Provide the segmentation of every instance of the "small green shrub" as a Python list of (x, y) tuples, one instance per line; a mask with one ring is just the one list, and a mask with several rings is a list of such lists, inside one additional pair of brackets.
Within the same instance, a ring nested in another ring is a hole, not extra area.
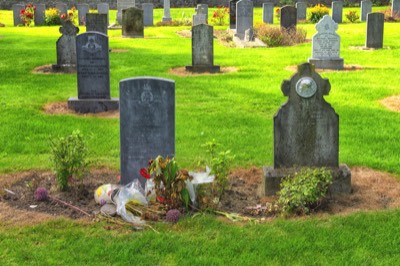
[(310, 15), (309, 20), (314, 23), (320, 22), (318, 21), (323, 18), (324, 15), (329, 15), (329, 9), (325, 6), (321, 4), (318, 4), (316, 5), (310, 9)]
[(289, 46), (305, 42), (306, 38), (306, 30), (299, 28), (296, 30), (283, 30), (277, 27), (273, 27), (266, 24), (260, 24), (255, 26), (255, 36), (265, 43), (268, 47)]
[(292, 176), (289, 176), (283, 179), (281, 183), (281, 189), (279, 192), (278, 204), (283, 214), (307, 214), (310, 210), (318, 207), (321, 203), (328, 191), (329, 187), (332, 183), (332, 176), (330, 172), (324, 168), (317, 168), (313, 169), (309, 168), (303, 168)]
[(50, 26), (55, 25), (61, 25), (60, 10), (59, 10), (55, 8), (49, 8), (49, 9), (45, 11), (45, 17), (46, 25)]
[(345, 14), (345, 15), (348, 20), (352, 23), (356, 22), (359, 18), (358, 13), (357, 15), (357, 11), (350, 11)]
[(226, 22), (226, 20), (228, 17), (229, 13), (229, 9), (226, 7), (224, 7), (218, 6), (217, 9), (214, 10), (212, 15), (211, 22), (215, 25), (223, 26)]
[(83, 136), (79, 130), (71, 132), (72, 134), (65, 137), (61, 137), (50, 140), (51, 154), (51, 160), (53, 164), (53, 169), (55, 172), (57, 184), (58, 184), (61, 190), (66, 190), (69, 185), (69, 181), (73, 178), (78, 180), (82, 180), (87, 172), (89, 163), (87, 160), (88, 149)]

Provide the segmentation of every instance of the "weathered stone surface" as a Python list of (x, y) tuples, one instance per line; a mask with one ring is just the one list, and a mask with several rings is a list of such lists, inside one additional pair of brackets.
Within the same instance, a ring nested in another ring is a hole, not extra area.
[(254, 32), (253, 27), (251, 27), (245, 31), (244, 41), (249, 42), (254, 41)]
[(362, 1), (361, 2), (361, 13), (360, 20), (362, 21), (366, 21), (367, 15), (367, 14), (372, 12), (372, 1), (368, 0), (364, 0)]
[(297, 20), (305, 20), (306, 18), (307, 2), (297, 2), (295, 6), (297, 10)]
[(374, 12), (376, 13), (369, 13), (367, 16), (367, 22), (366, 47), (369, 48), (383, 48), (383, 43), (384, 21), (384, 14), (379, 12)]
[(105, 204), (101, 207), (100, 212), (103, 214), (109, 216), (115, 216), (117, 213), (116, 206), (113, 204)]
[(164, 0), (164, 14), (162, 18), (162, 21), (165, 22), (171, 21), (172, 19), (170, 15), (170, 0)]
[(342, 23), (343, 11), (343, 2), (341, 1), (333, 1), (331, 7), (332, 5), (332, 19), (337, 23)]
[(229, 13), (230, 25), (230, 29), (236, 29), (236, 20), (237, 16), (236, 15), (236, 7), (238, 0), (230, 0), (229, 3)]
[(206, 16), (203, 14), (196, 14), (192, 15), (192, 25), (195, 26), (199, 25), (200, 24), (207, 24), (206, 21)]
[(186, 66), (186, 70), (193, 72), (212, 72), (212, 73), (220, 71), (220, 67), (214, 65), (213, 58), (214, 60), (213, 51), (213, 27), (209, 25), (204, 24), (200, 24), (192, 27), (192, 66)]
[(117, 0), (117, 21), (119, 25), (122, 25), (122, 10), (125, 9), (132, 7), (135, 7), (135, 0)]
[(56, 42), (57, 60), (57, 64), (52, 66), (55, 71), (71, 72), (72, 70), (76, 69), (76, 36), (79, 31), (79, 28), (73, 25), (71, 21), (66, 21), (63, 26), (58, 29), (62, 35)]
[(400, 0), (392, 0), (391, 15), (393, 17), (400, 16)]
[(331, 69), (336, 69), (338, 70), (343, 69), (344, 63), (343, 59), (340, 56), (340, 36), (336, 32), (338, 25), (333, 21), (329, 15), (325, 15), (316, 25), (317, 32), (312, 38), (312, 56), (309, 60), (309, 62), (314, 64), (316, 68)]
[(66, 4), (61, 2), (57, 2), (55, 5), (55, 9), (56, 7), (60, 12), (60, 16), (64, 15), (62, 14), (68, 15), (67, 12), (68, 14), (68, 9)]
[(205, 24), (209, 23), (208, 22), (208, 5), (206, 4), (198, 4), (196, 8), (195, 7), (195, 11), (197, 14), (201, 14), (205, 15)]
[(143, 3), (142, 6), (143, 12), (143, 16), (144, 26), (153, 26), (153, 4), (151, 3)]
[(266, 2), (268, 3), (263, 3), (262, 8), (262, 12), (263, 22), (269, 24), (273, 24), (274, 10), (274, 3), (272, 2)]
[(89, 13), (89, 5), (87, 4), (78, 4), (77, 6), (79, 22), (79, 25), (86, 25), (86, 14)]
[(89, 13), (87, 13), (86, 18), (86, 30), (89, 31), (93, 31), (100, 32), (106, 35), (108, 34), (108, 23), (107, 14)]
[(120, 96), (120, 126), (121, 170), (121, 183), (126, 184), (138, 178), (144, 188), (145, 179), (139, 173), (140, 169), (148, 167), (148, 161), (159, 155), (173, 157), (175, 154), (175, 81), (152, 77), (138, 77), (121, 80), (119, 84)]
[(282, 29), (286, 29), (287, 30), (292, 29), (296, 29), (297, 21), (297, 10), (295, 7), (291, 6), (283, 6), (280, 10), (280, 25)]
[(134, 38), (143, 38), (144, 36), (143, 14), (143, 10), (133, 7), (132, 7), (122, 11), (122, 35), (123, 37)]
[(12, 6), (13, 14), (13, 18), (14, 26), (22, 25), (24, 24), (20, 16), (20, 11), (23, 9), (25, 9), (25, 5), (21, 4), (13, 4)]
[(107, 16), (107, 27), (109, 24), (109, 4), (107, 3), (98, 3), (97, 6), (98, 14), (106, 14)]
[(251, 1), (247, 0), (242, 0), (236, 3), (236, 32), (235, 36), (236, 36), (242, 40), (244, 39), (244, 35), (246, 30), (253, 26), (253, 4)]
[(45, 12), (46, 8), (45, 4), (35, 4), (36, 10), (35, 8), (34, 16), (34, 20), (35, 26), (41, 26), (46, 25), (45, 16)]

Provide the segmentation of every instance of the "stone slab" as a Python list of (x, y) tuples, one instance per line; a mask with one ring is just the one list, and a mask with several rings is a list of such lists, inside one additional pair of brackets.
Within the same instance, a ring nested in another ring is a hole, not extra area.
[(62, 69), (68, 69), (68, 67), (76, 67), (76, 36), (79, 31), (79, 28), (73, 25), (72, 21), (66, 21), (59, 29), (60, 33), (63, 35), (56, 41), (57, 65), (53, 65), (53, 70), (58, 71)]
[(391, 12), (391, 16), (393, 17), (400, 16), (400, 0), (392, 0)]
[(251, 27), (253, 27), (253, 2), (248, 0), (242, 0), (236, 3), (236, 32), (235, 36), (239, 37), (240, 39), (244, 39), (245, 31)]
[(89, 13), (89, 5), (87, 4), (78, 4), (77, 6), (79, 22), (79, 25), (86, 25), (86, 14)]
[(314, 59), (310, 58), (308, 61), (315, 66), (316, 69), (326, 69), (339, 70), (343, 70), (344, 68), (344, 59), (341, 58), (337, 59)]
[(237, 2), (240, 0), (230, 0), (229, 3), (229, 17), (230, 29), (236, 29), (236, 19), (237, 17), (236, 12), (236, 8)]
[(153, 26), (153, 19), (154, 21), (153, 14), (153, 4), (151, 3), (144, 3), (142, 4), (143, 14), (143, 21), (144, 26)]
[(25, 5), (21, 4), (14, 4), (12, 5), (13, 15), (13, 20), (14, 26), (22, 25), (24, 24), (20, 16), (20, 11), (23, 9), (25, 9)]
[(35, 4), (36, 9), (34, 13), (34, 20), (35, 26), (41, 26), (46, 25), (45, 16), (45, 12), (46, 8), (45, 4)]
[(100, 32), (106, 35), (108, 34), (108, 19), (107, 14), (89, 13), (87, 13), (86, 16), (86, 30), (89, 31), (93, 31)]
[(263, 22), (269, 24), (273, 24), (274, 12), (274, 3), (272, 2), (262, 3), (262, 12)]
[(366, 21), (367, 15), (368, 13), (372, 12), (372, 1), (368, 0), (364, 0), (362, 1), (361, 2), (361, 13), (360, 20), (362, 21)]
[(163, 11), (164, 11), (162, 19), (163, 22), (168, 22), (172, 20), (170, 13), (170, 0), (164, 0), (164, 4), (163, 7), (164, 7)]
[(297, 10), (295, 7), (286, 5), (288, 6), (283, 6), (280, 10), (280, 27), (283, 29), (290, 30), (296, 29), (297, 23)]
[(341, 1), (333, 1), (331, 7), (332, 5), (332, 19), (337, 23), (342, 23), (343, 11), (343, 2)]
[(122, 10), (122, 37), (131, 38), (144, 38), (143, 12), (143, 10), (133, 7)]
[(297, 20), (306, 20), (307, 3), (308, 2), (297, 2), (295, 6), (297, 10)]
[(384, 24), (384, 14), (379, 12), (373, 12), (375, 13), (371, 13), (367, 14), (367, 22), (366, 47), (369, 48), (374, 48), (376, 49), (383, 48), (383, 44)]
[(135, 7), (135, 0), (117, 0), (117, 17), (116, 19), (118, 24), (121, 25), (122, 25), (122, 10), (125, 9), (132, 7)]
[(98, 14), (106, 14), (107, 16), (107, 27), (109, 24), (109, 4), (107, 3), (98, 3), (97, 6)]
[(70, 97), (68, 100), (68, 108), (73, 110), (78, 113), (94, 113), (105, 112), (119, 109), (119, 99), (117, 98), (105, 99), (79, 99), (76, 97)]

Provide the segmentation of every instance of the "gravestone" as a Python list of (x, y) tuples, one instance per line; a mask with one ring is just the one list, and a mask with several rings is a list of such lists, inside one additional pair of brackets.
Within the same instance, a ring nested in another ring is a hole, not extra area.
[(207, 25), (208, 21), (208, 5), (206, 4), (198, 4), (196, 9), (195, 7), (195, 11), (197, 14), (201, 14), (205, 15), (205, 21), (207, 22), (205, 22)]
[(162, 18), (162, 21), (165, 22), (171, 21), (172, 19), (170, 15), (170, 0), (164, 0), (164, 14)]
[(100, 32), (106, 35), (107, 35), (108, 31), (108, 25), (107, 14), (89, 13), (87, 13), (86, 16), (86, 31), (93, 31)]
[(365, 0), (361, 1), (361, 18), (360, 16), (361, 21), (366, 21), (367, 14), (372, 12), (372, 1), (368, 0)]
[(309, 60), (310, 63), (314, 64), (316, 68), (327, 69), (334, 69), (339, 70), (343, 69), (344, 65), (344, 60), (340, 56), (340, 36), (335, 32), (338, 28), (338, 24), (333, 21), (329, 15), (325, 15), (315, 26), (318, 32), (312, 37), (312, 56)]
[(297, 2), (295, 6), (297, 10), (297, 20), (305, 20), (306, 18), (307, 2), (304, 2), (300, 1), (302, 2)]
[(78, 13), (79, 25), (86, 25), (86, 14), (89, 13), (89, 5), (87, 4), (78, 4), (77, 7)]
[(332, 4), (332, 19), (337, 23), (342, 23), (343, 3), (342, 1), (333, 1)]
[(141, 168), (147, 168), (149, 160), (155, 158), (159, 155), (166, 157), (173, 157), (175, 154), (175, 82), (171, 80), (153, 77), (139, 77), (121, 80), (119, 83), (120, 107), (120, 154), (121, 183), (125, 185), (138, 178), (144, 188), (145, 180), (139, 173)]
[(274, 10), (274, 3), (272, 2), (267, 2), (262, 4), (262, 13), (263, 21), (264, 23), (273, 24)]
[(35, 8), (36, 8), (34, 12), (34, 20), (35, 26), (39, 26), (46, 25), (45, 16), (45, 12), (46, 8), (45, 4), (35, 4)]
[(400, 16), (400, 0), (392, 0), (391, 16), (393, 17)]
[(143, 38), (144, 36), (143, 14), (143, 10), (133, 7), (122, 10), (122, 37), (133, 38)]
[(60, 11), (60, 15), (61, 17), (64, 13), (67, 17), (68, 15), (68, 9), (66, 4), (61, 2), (57, 2), (55, 5), (55, 8), (59, 10)]
[(76, 70), (76, 36), (79, 31), (79, 28), (73, 25), (71, 21), (67, 20), (59, 29), (59, 30), (62, 35), (57, 41), (56, 45), (57, 57), (57, 64), (53, 64), (52, 67), (53, 70), (59, 72), (72, 72)]
[(13, 18), (14, 26), (23, 25), (24, 25), (24, 23), (21, 18), (20, 15), (21, 10), (25, 9), (25, 6), (22, 4), (13, 4), (12, 6), (13, 14)]
[(384, 21), (384, 14), (379, 12), (375, 12), (373, 13), (369, 13), (367, 16), (367, 22), (366, 47), (369, 48), (383, 48), (383, 43)]
[(201, 24), (207, 24), (206, 21), (206, 16), (203, 14), (195, 14), (193, 15), (192, 16), (192, 25), (195, 26)]
[(135, 0), (117, 0), (117, 21), (119, 25), (122, 25), (122, 10), (125, 9), (132, 7), (135, 7)]
[(251, 27), (253, 27), (253, 2), (248, 0), (239, 0), (241, 1), (237, 2), (236, 9), (236, 32), (235, 36), (242, 40), (244, 39), (245, 31)]
[(290, 30), (296, 29), (297, 21), (297, 10), (295, 7), (286, 5), (287, 6), (283, 6), (280, 10), (280, 25), (281, 29)]
[(98, 3), (97, 6), (98, 14), (106, 14), (107, 16), (107, 27), (109, 24), (109, 4), (107, 3)]
[(292, 76), (290, 80), (285, 80), (280, 87), (284, 95), (288, 97), (288, 101), (281, 106), (274, 118), (274, 167), (264, 167), (264, 175), (262, 189), (264, 195), (272, 195), (279, 191), (280, 180), (284, 177), (293, 174), (302, 167), (324, 167), (330, 170), (333, 176), (333, 183), (329, 190), (334, 193), (339, 192), (351, 193), (351, 174), (349, 168), (345, 165), (339, 165), (339, 118), (330, 104), (325, 101), (324, 96), (329, 94), (330, 90), (330, 85), (329, 80), (323, 78), (316, 72), (312, 64), (306, 63), (298, 66), (298, 72)]
[(229, 3), (229, 15), (230, 25), (230, 29), (236, 29), (236, 7), (238, 0), (230, 0)]
[(153, 26), (153, 4), (151, 3), (143, 3), (142, 6), (143, 12), (143, 16), (144, 26)]
[(254, 39), (254, 32), (253, 27), (251, 27), (245, 31), (244, 41), (246, 42), (250, 42), (254, 41), (255, 37)]
[(118, 109), (118, 99), (110, 97), (110, 75), (108, 38), (105, 34), (97, 32), (87, 32), (76, 36), (76, 43), (77, 65), (77, 75), (78, 97), (71, 97), (68, 101), (68, 107), (80, 113), (95, 113)]
[(192, 27), (192, 66), (186, 66), (186, 70), (192, 72), (206, 72), (215, 73), (220, 71), (220, 66), (214, 65), (213, 46), (213, 27), (209, 25), (205, 24), (200, 24)]

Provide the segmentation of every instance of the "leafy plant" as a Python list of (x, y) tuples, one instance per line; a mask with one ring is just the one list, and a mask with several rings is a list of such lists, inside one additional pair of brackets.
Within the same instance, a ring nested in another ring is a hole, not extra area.
[(317, 168), (313, 169), (309, 168), (304, 168), (297, 172), (291, 176), (284, 178), (281, 183), (281, 189), (279, 193), (278, 205), (279, 205), (282, 212), (288, 214), (292, 213), (303, 214), (307, 214), (310, 210), (318, 207), (321, 203), (328, 191), (329, 187), (332, 183), (332, 176), (330, 172), (324, 168)]
[(50, 8), (45, 11), (45, 17), (46, 25), (50, 26), (55, 25), (61, 25), (60, 10), (59, 10), (55, 8)]
[(293, 0), (281, 0), (278, 2), (282, 5), (280, 6), (290, 5), (294, 5), (295, 1)]
[(170, 159), (169, 157), (164, 158), (159, 155), (153, 160), (149, 161), (148, 173), (146, 173), (144, 168), (141, 169), (141, 175), (147, 178), (149, 178), (151, 175), (155, 184), (156, 195), (158, 201), (166, 204), (168, 209), (173, 209), (178, 208), (184, 206), (187, 210), (189, 203), (189, 193), (186, 187), (185, 181), (191, 179), (191, 178), (186, 170), (180, 170), (174, 158)]
[(217, 9), (214, 10), (212, 16), (211, 21), (214, 25), (218, 25), (221, 26), (225, 24), (225, 21), (228, 16), (229, 12), (229, 9), (226, 7), (224, 7), (218, 6)]
[(282, 29), (265, 24), (257, 24), (255, 28), (255, 36), (265, 43), (269, 47), (288, 46), (297, 44), (305, 42), (306, 36), (306, 30), (299, 28), (296, 30), (288, 30)]
[(50, 140), (51, 154), (51, 159), (56, 176), (57, 183), (61, 190), (65, 190), (69, 187), (69, 182), (73, 180), (73, 178), (78, 180), (82, 180), (87, 172), (89, 164), (86, 158), (88, 153), (88, 150), (83, 136), (78, 129), (69, 135), (65, 137), (61, 137)]
[(62, 14), (60, 17), (62, 21), (70, 21), (74, 24), (77, 25), (78, 21), (78, 13), (77, 9), (73, 6), (72, 6), (71, 10), (66, 13), (68, 14)]
[(329, 13), (329, 9), (325, 6), (321, 4), (318, 4), (316, 5), (310, 9), (310, 15), (309, 20), (313, 22), (313, 23), (317, 23), (320, 19), (322, 19), (324, 15), (328, 15)]
[(345, 15), (348, 20), (352, 23), (356, 22), (359, 18), (359, 14), (358, 16), (357, 11), (350, 11), (345, 14)]
[(20, 17), (23, 22), (25, 26), (29, 27), (31, 24), (34, 18), (34, 13), (36, 9), (36, 7), (31, 4), (28, 4), (25, 9), (21, 9), (20, 12)]

